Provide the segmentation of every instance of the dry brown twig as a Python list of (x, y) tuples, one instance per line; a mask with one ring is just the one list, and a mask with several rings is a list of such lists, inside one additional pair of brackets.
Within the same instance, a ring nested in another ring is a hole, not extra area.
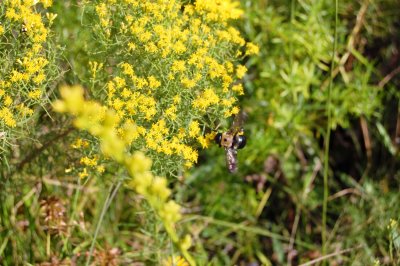
[[(365, 0), (357, 14), (356, 23), (349, 37), (348, 42), (346, 47), (346, 51), (340, 59), (338, 64), (332, 72), (332, 79), (336, 77), (340, 73), (342, 73), (344, 78), (346, 77), (345, 72), (347, 72), (344, 66), (348, 61), (351, 57), (352, 51), (357, 50), (356, 47), (359, 42), (359, 36), (360, 32), (365, 20), (365, 16), (369, 5), (369, 0)], [(321, 84), (321, 89), (325, 89), (328, 85), (331, 77), (329, 77)]]

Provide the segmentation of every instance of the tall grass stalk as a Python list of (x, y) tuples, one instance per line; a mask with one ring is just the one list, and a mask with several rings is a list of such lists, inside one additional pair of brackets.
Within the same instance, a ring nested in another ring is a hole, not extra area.
[[(72, 224), (75, 218), (77, 206), (78, 204), (78, 200), (80, 196), (80, 192), (82, 188), (81, 180), (82, 179), (78, 178), (78, 182), (75, 194), (74, 196), (72, 209), (70, 217), (69, 222), (68, 224)], [(72, 234), (74, 226), (73, 228), (72, 226), (69, 233), (67, 236), (64, 241), (63, 250), (61, 251), (66, 252), (67, 252), (67, 249), (69, 240), (69, 236)]]
[(96, 228), (91, 244), (88, 257), (85, 265), (88, 266), (90, 265), (91, 258), (93, 254), (94, 248), (98, 234), (100, 230), (104, 217), (112, 201), (119, 189), (122, 183), (122, 181), (118, 181), (116, 185), (112, 185), (106, 200), (103, 206)]
[[(334, 37), (331, 62), (330, 71), (330, 76), (328, 90), (327, 92), (328, 94), (326, 106), (327, 118), (327, 124), (325, 141), (324, 162), (324, 172), (323, 176), (324, 190), (323, 200), (322, 219), (322, 236), (321, 234), (322, 240), (322, 256), (326, 255), (326, 237), (327, 233), (326, 224), (327, 218), (328, 192), (328, 182), (329, 160), (329, 147), (331, 131), (331, 118), (332, 114), (331, 109), (331, 95), (333, 80), (333, 73), (335, 62), (335, 56), (337, 48), (337, 38), (338, 16), (338, 0), (335, 0), (335, 16)], [(323, 263), (326, 264), (326, 261)]]

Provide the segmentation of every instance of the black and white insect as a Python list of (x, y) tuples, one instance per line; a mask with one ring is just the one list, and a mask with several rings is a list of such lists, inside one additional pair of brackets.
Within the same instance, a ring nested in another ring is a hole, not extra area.
[(220, 147), (224, 147), (226, 155), (226, 162), (227, 168), (230, 173), (234, 173), (238, 170), (237, 150), (245, 147), (247, 139), (244, 135), (243, 125), (245, 118), (244, 112), (241, 112), (235, 116), (231, 128), (227, 131), (222, 133), (218, 133), (215, 137), (215, 141)]
[(24, 24), (22, 24), (21, 31), (20, 29), (21, 33), (27, 33), (28, 31), (27, 26)]

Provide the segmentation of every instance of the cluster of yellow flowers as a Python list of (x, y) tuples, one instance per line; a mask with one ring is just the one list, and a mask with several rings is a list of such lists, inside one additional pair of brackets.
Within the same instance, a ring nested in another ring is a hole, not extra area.
[(91, 176), (95, 173), (101, 174), (105, 172), (105, 167), (103, 163), (106, 161), (105, 158), (100, 157), (98, 154), (92, 155), (90, 150), (86, 153), (82, 154), (82, 151), (86, 151), (90, 146), (90, 142), (86, 139), (82, 138), (82, 136), (80, 136), (75, 139), (70, 146), (71, 150), (76, 150), (79, 156), (82, 158), (78, 161), (80, 166), (76, 167), (76, 163), (70, 161), (70, 167), (66, 168), (64, 172), (69, 173), (78, 167), (79, 171), (78, 175), (81, 179)]
[[(94, 59), (100, 62), (90, 62), (91, 78), (96, 82), (97, 92), (92, 92), (118, 115), (122, 121), (137, 125), (136, 135), (131, 136), (131, 147), (135, 150), (144, 150), (154, 161), (155, 166), (171, 165), (173, 171), (182, 165), (190, 167), (197, 162), (198, 156), (197, 145), (207, 148), (215, 134), (213, 130), (218, 122), (239, 112), (239, 108), (235, 105), (238, 95), (244, 94), (243, 86), (237, 79), (243, 78), (247, 70), (245, 66), (238, 63), (245, 56), (258, 53), (258, 46), (245, 41), (230, 23), (240, 17), (242, 13), (238, 2), (229, 0), (219, 0), (215, 1), (199, 0), (192, 4), (185, 3), (178, 1), (102, 0), (87, 3), (87, 10), (93, 10), (99, 21), (92, 21), (93, 31), (97, 36), (99, 50), (103, 50), (100, 57)], [(102, 71), (108, 75), (97, 75)], [(117, 134), (123, 134), (122, 127)], [(98, 86), (104, 83), (104, 88)]]
[(2, 2), (0, 10), (0, 123), (0, 131), (7, 132), (12, 132), (11, 129), (23, 124), (27, 119), (33, 115), (35, 105), (42, 105), (47, 101), (46, 88), (49, 81), (46, 70), (50, 67), (55, 67), (49, 60), (50, 56), (46, 47), (49, 31), (45, 23), (50, 23), (55, 19), (56, 15), (48, 13), (46, 19), (42, 14), (38, 12), (36, 6), (41, 5), (45, 8), (50, 7), (53, 1), (47, 0), (6, 0)]
[(171, 256), (164, 262), (164, 266), (189, 266), (189, 264), (185, 259), (180, 256)]
[[(131, 141), (131, 134), (137, 133), (137, 127), (133, 123), (127, 122), (122, 122), (115, 111), (92, 101), (86, 101), (83, 96), (83, 89), (79, 86), (72, 87), (62, 87), (60, 91), (62, 99), (54, 102), (54, 109), (59, 112), (75, 115), (74, 124), (77, 128), (88, 131), (92, 135), (98, 138), (104, 155), (125, 166), (131, 178), (128, 185), (145, 198), (153, 208), (160, 218), (172, 240), (180, 248), (181, 252), (191, 260), (190, 256), (186, 251), (190, 245), (190, 239), (186, 238), (184, 241), (180, 241), (175, 230), (175, 225), (181, 218), (180, 207), (175, 201), (168, 199), (172, 192), (167, 186), (167, 182), (166, 178), (154, 176), (151, 171), (152, 161), (141, 152), (137, 151), (132, 154), (127, 151), (127, 147)], [(88, 165), (97, 165), (96, 161), (89, 158), (83, 158), (84, 163)], [(119, 134), (117, 128), (123, 128), (125, 134)]]

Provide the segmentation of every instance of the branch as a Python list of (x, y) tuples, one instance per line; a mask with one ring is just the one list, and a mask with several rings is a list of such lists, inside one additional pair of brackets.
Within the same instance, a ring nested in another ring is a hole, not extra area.
[(52, 145), (61, 138), (65, 137), (66, 136), (74, 130), (73, 126), (67, 129), (67, 130), (60, 134), (56, 136), (52, 139), (44, 143), (43, 146), (35, 150), (30, 154), (27, 156), (18, 164), (17, 169), (21, 169), (28, 163), (38, 156), (45, 150)]

